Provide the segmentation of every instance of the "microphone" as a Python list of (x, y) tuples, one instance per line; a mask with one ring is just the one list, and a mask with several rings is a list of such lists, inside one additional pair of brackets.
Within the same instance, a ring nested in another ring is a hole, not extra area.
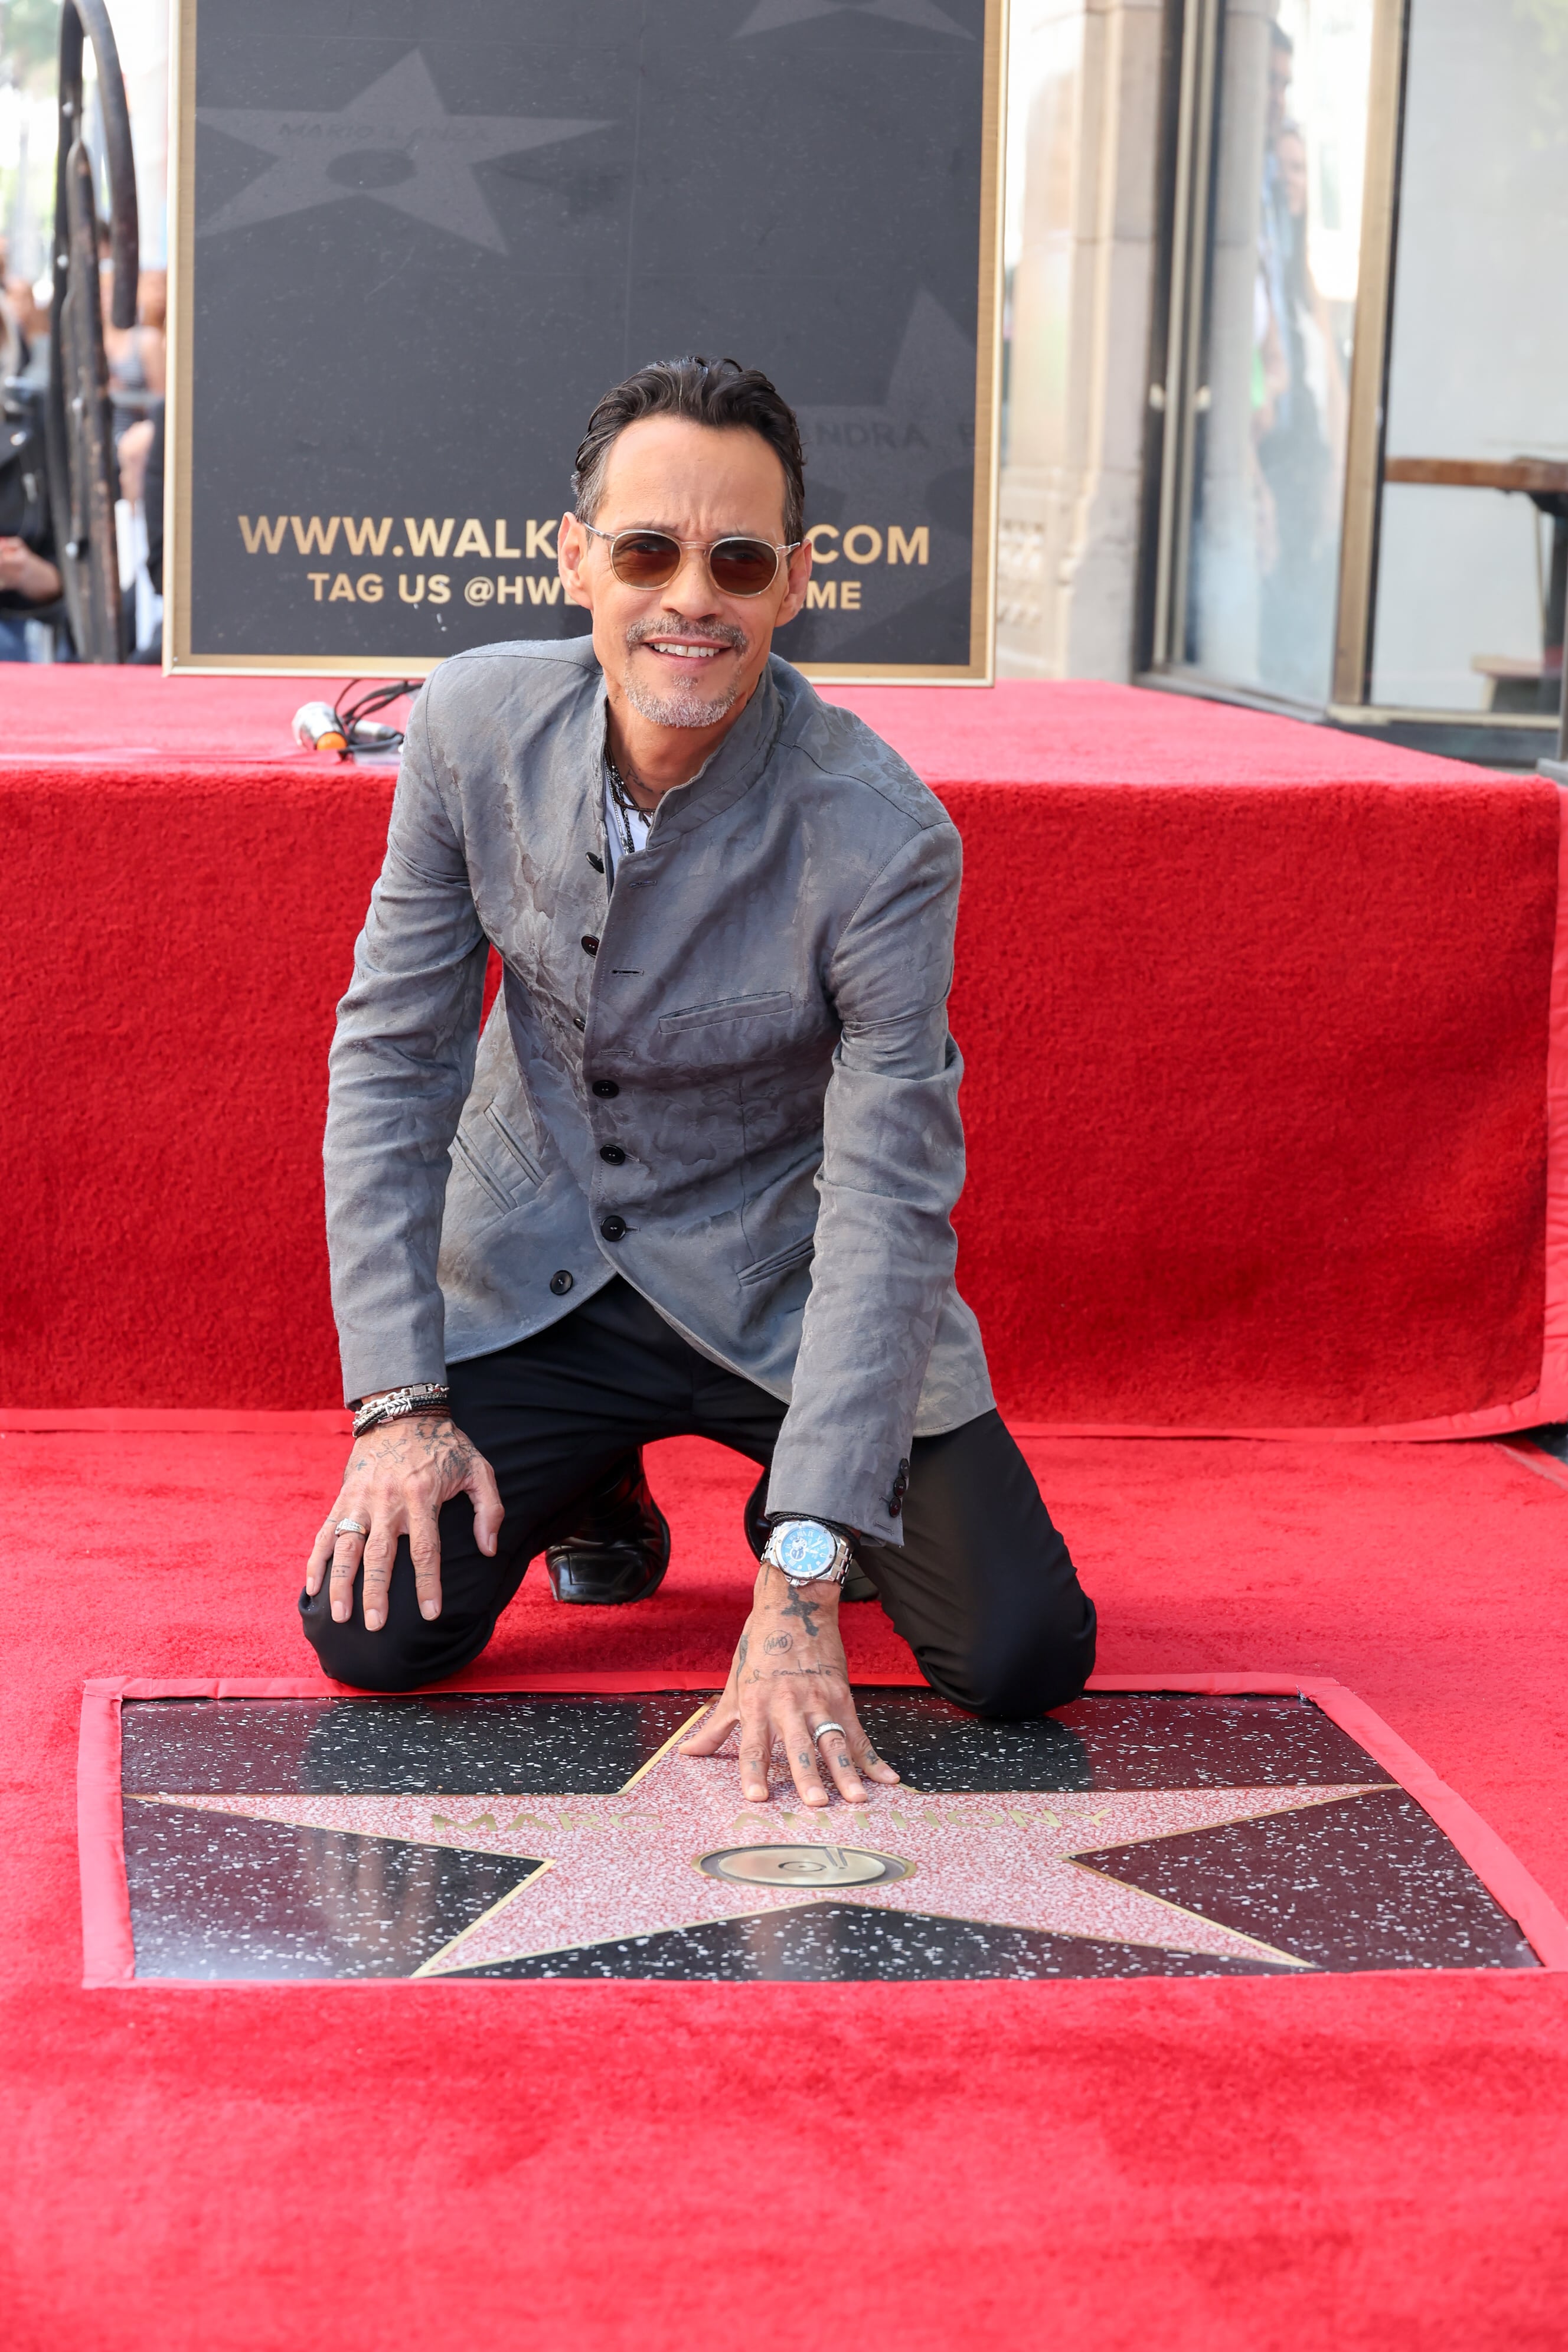
[(405, 740), (404, 730), (369, 716), (399, 699), (418, 694), (421, 681), (404, 679), (373, 686), (351, 702), (349, 696), (363, 681), (356, 678), (344, 690), (338, 708), (321, 699), (304, 704), (295, 712), (291, 727), (295, 740), (303, 749), (335, 752), (342, 759), (357, 754), (385, 759), (398, 753)]
[(336, 709), (326, 702), (318, 700), (302, 705), (294, 714), (292, 730), (295, 740), (303, 748), (314, 751), (325, 751), (346, 754), (349, 748), (347, 733)]

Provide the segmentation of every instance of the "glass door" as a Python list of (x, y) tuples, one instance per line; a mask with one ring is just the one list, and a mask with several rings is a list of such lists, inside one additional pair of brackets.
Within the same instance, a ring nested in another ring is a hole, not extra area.
[(1552, 748), (1568, 631), (1568, 310), (1555, 291), (1568, 243), (1568, 0), (1177, 0), (1179, 74), (1167, 170), (1169, 319), (1152, 372), (1158, 497), (1142, 633), (1149, 667), (1163, 683), (1285, 705), (1472, 758), (1526, 765)]
[(1271, 698), (1321, 706), (1331, 697), (1363, 239), (1363, 188), (1377, 0), (1188, 0), (1184, 29), (1170, 346), (1154, 404), (1165, 409), (1155, 661)]

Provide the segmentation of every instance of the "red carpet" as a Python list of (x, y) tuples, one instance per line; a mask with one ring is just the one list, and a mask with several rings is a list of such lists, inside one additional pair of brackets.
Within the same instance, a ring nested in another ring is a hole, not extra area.
[[(1341, 1431), (1522, 1426), (1568, 1411), (1568, 1178), (1549, 1158), (1548, 1099), (1568, 1056), (1548, 1060), (1561, 828), (1556, 791), (1217, 706), (1112, 688), (1006, 686), (994, 691), (867, 689), (848, 695), (942, 793), (964, 835), (968, 860), (952, 1024), (966, 1055), (971, 1181), (960, 1212), (961, 1281), (984, 1318), (1000, 1397), (1027, 1424)], [(388, 779), (288, 750), (287, 719), (307, 684), (15, 669), (0, 681), (0, 792), (10, 1028), (0, 1402), (15, 1406), (326, 1406), (338, 1395), (321, 1249), (319, 1156), (326, 1041), (384, 831)]]
[[(840, 1988), (469, 1985), (81, 1992), (72, 1783), (80, 1680), (104, 1673), (300, 1675), (309, 1663), (289, 1622), (299, 1561), (341, 1460), (341, 1440), (283, 1431), (263, 1437), (0, 1436), (6, 1520), (5, 1837), (0, 1848), (5, 2132), (0, 2136), (0, 2315), (16, 2352), (300, 2352), (326, 2342), (374, 2352), (644, 2352), (791, 2351), (815, 2334), (868, 2352), (1031, 2352), (1038, 2344), (1122, 2352), (1557, 2352), (1568, 2277), (1568, 1981), (1549, 1975)], [(1568, 1898), (1567, 1643), (1562, 1602), (1568, 1488), (1498, 1447), (1058, 1441), (1029, 1451), (1103, 1612), (1105, 1667), (1131, 1674), (1262, 1669), (1333, 1675), (1357, 1691), (1493, 1824), (1560, 1906)], [(531, 1579), (492, 1656), (503, 1669), (719, 1667), (746, 1583), (737, 1524), (746, 1469), (693, 1443), (661, 1449), (653, 1472), (677, 1527), (677, 1564), (655, 1604), (584, 1623)], [(900, 1663), (880, 1616), (851, 1611), (853, 1654), (867, 1668)]]

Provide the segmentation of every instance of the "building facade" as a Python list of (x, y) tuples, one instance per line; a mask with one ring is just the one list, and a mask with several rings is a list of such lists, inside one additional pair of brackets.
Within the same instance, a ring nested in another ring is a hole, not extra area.
[(1528, 760), (1554, 746), (1568, 574), (1568, 318), (1551, 292), (1568, 237), (1568, 0), (1015, 0), (1010, 53), (1005, 404), (1000, 500), (998, 666), (1005, 675), (1134, 677), (1264, 703), (1492, 758)]

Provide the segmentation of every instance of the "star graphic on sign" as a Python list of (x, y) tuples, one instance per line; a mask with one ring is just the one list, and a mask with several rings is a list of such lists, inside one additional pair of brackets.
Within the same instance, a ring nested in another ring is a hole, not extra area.
[(130, 1801), (531, 1862), (531, 1874), (418, 1967), (419, 1977), (464, 1971), (832, 1900), (885, 1910), (1281, 1968), (1307, 1967), (1295, 1956), (1114, 1878), (1078, 1860), (1097, 1851), (1296, 1811), (1359, 1796), (1387, 1783), (1064, 1793), (927, 1794), (908, 1786), (874, 1790), (868, 1806), (809, 1810), (792, 1798), (737, 1811), (733, 1760), (682, 1758), (674, 1751), (706, 1706), (615, 1794), (376, 1795), (156, 1793)]
[[(922, 288), (916, 298), (889, 378), (885, 400), (872, 404), (801, 404), (796, 411), (805, 460), (808, 504), (822, 485), (845, 492), (855, 503), (844, 515), (845, 524), (925, 520), (930, 486), (944, 476), (962, 476), (967, 495), (974, 464), (975, 349), (931, 294)], [(876, 614), (880, 621), (963, 572), (973, 560), (972, 534), (931, 523), (928, 566), (878, 564)], [(829, 536), (816, 544), (816, 561), (831, 562), (822, 578), (854, 568), (852, 560), (830, 566), (838, 541)]]
[(974, 34), (958, 24), (931, 0), (760, 0), (731, 38), (738, 38), (789, 27), (823, 16), (848, 13), (921, 27), (973, 41)]
[(245, 226), (350, 198), (367, 197), (494, 252), (509, 249), (475, 174), (475, 165), (506, 155), (565, 141), (607, 127), (604, 121), (448, 113), (422, 54), (415, 48), (341, 110), (331, 111), (200, 108), (199, 121), (275, 157), (274, 163), (201, 224), (202, 236)]

